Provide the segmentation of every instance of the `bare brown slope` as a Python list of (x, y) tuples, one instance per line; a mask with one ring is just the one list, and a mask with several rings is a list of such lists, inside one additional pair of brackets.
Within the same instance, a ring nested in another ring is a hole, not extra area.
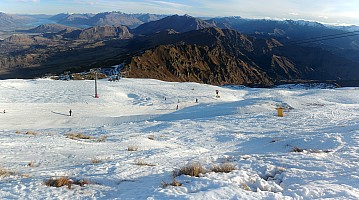
[(230, 84), (255, 84), (268, 85), (272, 84), (271, 79), (262, 71), (249, 63), (237, 58), (232, 57), (225, 53), (220, 46), (210, 49), (211, 48), (194, 45), (162, 45), (154, 49), (146, 51), (143, 55), (134, 57), (129, 65), (128, 64), (126, 75), (130, 77), (151, 78), (169, 81), (174, 81), (185, 82), (187, 81), (204, 83), (217, 85)]

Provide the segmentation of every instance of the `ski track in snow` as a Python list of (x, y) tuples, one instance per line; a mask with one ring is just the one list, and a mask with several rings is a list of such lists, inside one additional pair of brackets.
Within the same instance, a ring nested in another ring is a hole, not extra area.
[[(99, 81), (99, 99), (94, 98), (94, 81), (56, 81), (45, 79), (36, 80), (0, 80), (0, 111), (5, 109), (7, 113), (0, 113), (0, 169), (11, 171), (13, 175), (5, 176), (0, 175), (0, 199), (328, 199), (359, 199), (359, 90), (355, 88), (323, 89), (295, 87), (283, 87), (268, 89), (237, 87), (219, 87), (194, 83), (178, 83), (144, 79), (122, 79), (118, 82)], [(183, 185), (178, 187), (171, 186), (163, 187), (160, 182), (172, 182), (172, 172), (190, 163), (199, 163), (207, 169), (224, 162), (232, 163), (237, 169), (229, 173), (219, 173), (209, 172), (199, 177), (193, 177), (182, 175), (176, 178)], [(83, 187), (78, 186), (57, 188), (45, 186), (44, 181), (53, 177), (68, 177), (76, 179), (87, 179), (92, 183)], [(79, 139), (74, 141), (66, 136), (70, 133), (82, 133), (96, 138), (107, 136), (104, 141)], [(294, 108), (285, 111), (285, 118), (277, 117), (275, 108), (279, 106)], [(138, 146), (138, 151), (128, 151), (127, 148), (132, 145)], [(154, 166), (138, 166), (137, 162), (145, 162)], [(304, 150), (301, 152), (290, 152), (296, 147)], [(220, 98), (214, 97), (217, 88), (220, 92)], [(93, 159), (102, 160), (97, 164), (92, 164)], [(37, 135), (23, 134), (31, 130)], [(73, 116), (68, 116), (70, 108), (73, 112)], [(35, 166), (27, 166), (31, 161)], [(197, 97), (199, 102), (195, 103)]]

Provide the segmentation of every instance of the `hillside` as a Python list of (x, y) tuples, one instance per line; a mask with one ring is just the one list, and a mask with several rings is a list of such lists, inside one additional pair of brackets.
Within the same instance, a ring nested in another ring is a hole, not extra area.
[(76, 29), (76, 28), (63, 25), (59, 24), (43, 24), (29, 30), (26, 30), (26, 32), (33, 33), (56, 33), (68, 29), (66, 30), (72, 29), (72, 30)]
[(0, 12), (0, 31), (8, 30), (12, 30), (20, 28), (24, 26), (26, 24), (35, 21), (33, 18), (24, 16), (7, 14), (2, 12)]
[(127, 27), (123, 26), (99, 26), (97, 27), (93, 27), (86, 29), (81, 30), (77, 30), (63, 34), (63, 38), (68, 38), (76, 40), (96, 40), (115, 39), (115, 38), (122, 39), (128, 39), (132, 37), (132, 35), (129, 31)]

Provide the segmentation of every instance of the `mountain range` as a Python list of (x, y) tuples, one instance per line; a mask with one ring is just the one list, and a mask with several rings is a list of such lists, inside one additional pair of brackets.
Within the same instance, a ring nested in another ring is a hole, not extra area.
[[(104, 67), (123, 63), (122, 75), (129, 77), (154, 78), (169, 81), (192, 81), (218, 85), (231, 84), (260, 85), (267, 86), (283, 81), (314, 80), (356, 80), (359, 74), (359, 36), (353, 32), (351, 36), (347, 36), (348, 32), (342, 27), (333, 28), (314, 22), (288, 20), (284, 21), (262, 20), (253, 20), (234, 17), (216, 18), (205, 20), (186, 15), (182, 16), (177, 15), (167, 16), (147, 14), (126, 14), (117, 12), (94, 14), (61, 14), (50, 17), (58, 24), (46, 24), (30, 29), (20, 31), (31, 34), (26, 36), (15, 35), (0, 42), (0, 78), (28, 78), (41, 76), (47, 73), (60, 73), (66, 70), (79, 71), (100, 66)], [(328, 35), (335, 38), (328, 39)], [(87, 28), (78, 28), (82, 26)]]

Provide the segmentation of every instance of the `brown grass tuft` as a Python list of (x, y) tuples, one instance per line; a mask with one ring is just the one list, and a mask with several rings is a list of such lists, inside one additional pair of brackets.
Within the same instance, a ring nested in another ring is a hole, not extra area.
[(127, 149), (129, 150), (127, 151), (137, 151), (138, 150), (138, 146), (134, 145), (130, 145), (130, 147), (129, 145)]
[(294, 148), (293, 146), (291, 152), (302, 152), (305, 150), (298, 147), (294, 146)]
[(213, 172), (220, 173), (218, 172), (223, 173), (228, 173), (234, 170), (236, 170), (236, 166), (234, 164), (230, 163), (224, 163), (220, 165), (216, 165), (212, 167), (211, 171)]
[(103, 135), (101, 136), (97, 138), (98, 137), (92, 137), (94, 136), (87, 135), (83, 133), (69, 133), (64, 135), (67, 136), (65, 137), (75, 140), (92, 140), (98, 142), (104, 142), (107, 138), (109, 136)]
[(39, 133), (33, 131), (29, 131), (22, 133), (21, 131), (17, 131), (14, 133), (18, 134), (31, 135), (35, 136), (39, 134)]
[(62, 177), (58, 178), (50, 178), (49, 180), (45, 181), (45, 185), (47, 186), (56, 187), (69, 186), (67, 187), (71, 188), (72, 181), (67, 177)]
[(98, 164), (102, 162), (102, 160), (97, 158), (93, 158), (95, 159), (91, 159), (91, 163), (94, 164)]
[(30, 161), (27, 166), (30, 167), (36, 167), (37, 166), (35, 162), (34, 161)]
[(71, 133), (66, 135), (67, 137), (68, 138), (76, 140), (81, 139), (93, 139), (93, 137), (88, 135), (86, 135), (82, 133)]
[(39, 134), (37, 132), (29, 131), (28, 131), (24, 134), (29, 135), (34, 135), (34, 136)]
[(49, 180), (45, 181), (45, 185), (47, 186), (54, 187), (58, 187), (67, 186), (70, 190), (72, 186), (72, 184), (78, 185), (82, 187), (85, 185), (89, 184), (89, 181), (86, 179), (81, 180), (77, 180), (73, 181), (67, 177), (61, 177), (59, 178), (50, 178)]
[(100, 136), (97, 140), (97, 142), (104, 142), (107, 138), (109, 136), (104, 135)]
[(173, 176), (175, 177), (183, 175), (187, 175), (197, 177), (201, 176), (199, 175), (201, 174), (205, 174), (207, 172), (205, 168), (203, 168), (201, 164), (197, 163), (193, 163), (186, 166), (185, 166), (178, 170), (173, 172)]
[(164, 188), (170, 186), (176, 186), (174, 187), (182, 186), (182, 183), (178, 182), (174, 177), (173, 180), (171, 183), (169, 183), (162, 181), (161, 183)]
[(1, 168), (0, 169), (0, 177), (6, 177), (16, 174), (14, 172)]
[(241, 185), (243, 189), (248, 191), (252, 191), (252, 189), (247, 185), (249, 184), (244, 183)]
[(140, 166), (155, 166), (157, 165), (148, 163), (141, 159), (137, 159), (139, 160), (136, 160), (134, 164)]

